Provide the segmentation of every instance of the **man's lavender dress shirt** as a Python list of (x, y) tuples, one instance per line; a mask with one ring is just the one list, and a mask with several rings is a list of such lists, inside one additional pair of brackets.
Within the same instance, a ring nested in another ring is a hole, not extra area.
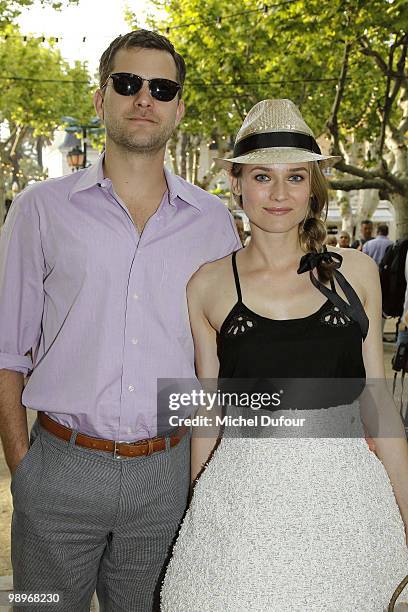
[(186, 284), (193, 273), (204, 263), (218, 259), (241, 247), (231, 215), (219, 199), (165, 171), (168, 188), (157, 211), (148, 221), (140, 236), (125, 205), (115, 193), (110, 180), (103, 177), (103, 155), (94, 166), (70, 175), (30, 186), (15, 199), (0, 236), (0, 368), (25, 373), (32, 372), (23, 394), (23, 404), (30, 408), (47, 412), (52, 418), (67, 426), (97, 437), (127, 441), (156, 436), (157, 378), (191, 378), (195, 377), (193, 348), (186, 298)]

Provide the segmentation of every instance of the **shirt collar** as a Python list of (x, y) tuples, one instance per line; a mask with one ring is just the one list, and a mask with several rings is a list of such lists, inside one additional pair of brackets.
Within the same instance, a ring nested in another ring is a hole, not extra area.
[(94, 164), (80, 172), (80, 177), (71, 190), (68, 197), (70, 199), (74, 194), (88, 189), (93, 187), (102, 182), (104, 178), (103, 173), (103, 165), (104, 153), (102, 153)]
[(186, 182), (178, 176), (173, 174), (165, 167), (164, 170), (169, 193), (169, 202), (172, 206), (176, 206), (175, 201), (177, 197), (201, 211), (202, 211), (202, 206), (197, 200), (194, 194), (194, 187)]
[[(164, 168), (165, 177), (168, 186), (169, 198), (169, 203), (176, 208), (176, 201), (177, 197), (201, 211), (202, 207), (196, 198), (193, 192), (193, 186), (184, 181), (179, 177), (173, 174), (166, 168)], [(104, 178), (103, 167), (104, 153), (102, 153), (94, 164), (82, 171), (78, 181), (74, 185), (69, 194), (69, 199), (76, 193), (89, 189), (103, 182)]]

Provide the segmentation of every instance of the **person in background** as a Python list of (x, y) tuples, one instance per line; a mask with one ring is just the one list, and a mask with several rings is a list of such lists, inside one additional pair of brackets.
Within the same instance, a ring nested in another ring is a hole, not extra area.
[(351, 239), (350, 235), (346, 230), (345, 232), (344, 230), (339, 233), (338, 238), (338, 246), (342, 248), (350, 248)]
[(337, 240), (336, 235), (332, 234), (328, 235), (326, 240), (325, 243), (328, 246), (332, 246), (337, 247)]
[(388, 246), (392, 245), (394, 243), (388, 237), (388, 225), (382, 224), (377, 227), (377, 236), (364, 244), (363, 249), (362, 247), (363, 252), (370, 256), (376, 262), (378, 267), (383, 257)]
[(405, 296), (404, 307), (402, 319), (403, 323), (408, 327), (408, 254), (407, 254), (405, 266), (405, 277), (407, 284), (407, 286)]
[(406, 333), (404, 337), (408, 336), (408, 330), (407, 332), (408, 324), (408, 252), (407, 254), (405, 264), (405, 280), (407, 284), (406, 287), (403, 311), (401, 318), (398, 342), (402, 341), (402, 334)]
[(243, 218), (238, 215), (234, 215), (234, 219), (237, 231), (240, 239), (243, 246), (245, 245), (246, 237), (246, 231), (245, 233)]
[(361, 222), (360, 229), (360, 238), (352, 243), (351, 247), (361, 251), (365, 243), (373, 239), (372, 233), (373, 231), (373, 224), (371, 220), (366, 219)]

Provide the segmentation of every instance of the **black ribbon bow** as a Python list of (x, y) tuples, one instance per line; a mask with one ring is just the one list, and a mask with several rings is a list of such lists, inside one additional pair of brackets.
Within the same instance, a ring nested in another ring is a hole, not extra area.
[(333, 264), (335, 269), (339, 269), (342, 263), (343, 258), (340, 254), (332, 252), (324, 251), (320, 253), (310, 252), (302, 256), (297, 273), (300, 274), (312, 270), (318, 266), (322, 262), (326, 263)]

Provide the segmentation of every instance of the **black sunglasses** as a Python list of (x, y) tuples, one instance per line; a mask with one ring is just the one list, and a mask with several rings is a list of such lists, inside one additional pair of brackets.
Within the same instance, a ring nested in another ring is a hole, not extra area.
[(167, 102), (173, 100), (177, 94), (181, 89), (181, 85), (171, 80), (161, 78), (145, 79), (135, 74), (129, 73), (114, 73), (110, 75), (101, 88), (102, 90), (107, 84), (110, 77), (112, 80), (114, 91), (119, 94), (125, 96), (132, 96), (138, 93), (142, 87), (145, 80), (148, 84), (150, 93), (152, 97), (160, 101), (165, 101)]

